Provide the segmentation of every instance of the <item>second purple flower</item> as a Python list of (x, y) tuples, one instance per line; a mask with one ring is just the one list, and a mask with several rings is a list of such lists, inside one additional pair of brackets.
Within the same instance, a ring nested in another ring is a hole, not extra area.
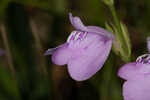
[(147, 45), (149, 53), (147, 54), (145, 54), (137, 58), (136, 62), (133, 62), (126, 64), (120, 68), (119, 73), (118, 71), (118, 76), (119, 76), (127, 81), (123, 84), (123, 94), (124, 100), (150, 100), (150, 53), (149, 55), (150, 51), (150, 37), (149, 39), (148, 37), (147, 42), (148, 45)]
[(111, 49), (112, 44), (112, 40), (114, 39), (113, 35), (107, 31), (101, 28), (94, 26), (84, 26), (79, 17), (73, 17), (72, 14), (69, 14), (70, 21), (72, 25), (73, 25), (75, 29), (70, 35), (65, 43), (55, 48), (49, 49), (46, 51), (45, 55), (47, 55), (51, 54), (53, 63), (57, 64), (58, 65), (63, 65), (67, 64), (68, 66), (68, 70), (70, 75), (74, 80), (81, 81), (86, 80), (92, 76), (99, 70), (100, 70), (107, 58)]

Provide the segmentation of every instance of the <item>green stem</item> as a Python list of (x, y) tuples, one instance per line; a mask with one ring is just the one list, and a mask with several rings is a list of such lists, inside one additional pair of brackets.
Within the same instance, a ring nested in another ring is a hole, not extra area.
[[(121, 45), (124, 44), (126, 44), (125, 40), (126, 41), (123, 35), (123, 34), (120, 23), (117, 16), (116, 11), (114, 7), (114, 5), (109, 5), (110, 10), (111, 10), (114, 21), (116, 27), (118, 31), (117, 33), (116, 31), (116, 35), (118, 38), (118, 40), (121, 46), (121, 48), (120, 48), (122, 52), (121, 51), (122, 55), (127, 55), (125, 54), (126, 50), (126, 46)], [(126, 59), (122, 59), (126, 62), (129, 62), (130, 60), (130, 58)]]

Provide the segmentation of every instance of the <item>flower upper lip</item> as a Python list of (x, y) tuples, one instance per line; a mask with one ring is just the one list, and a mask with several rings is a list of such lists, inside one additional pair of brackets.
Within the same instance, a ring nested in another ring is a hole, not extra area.
[(72, 25), (73, 25), (76, 30), (81, 31), (92, 33), (96, 33), (100, 35), (105, 37), (106, 38), (113, 40), (116, 40), (113, 34), (112, 34), (106, 30), (105, 30), (102, 28), (94, 26), (85, 26), (80, 19), (80, 18), (75, 16), (74, 18), (71, 13), (69, 13), (69, 17)]

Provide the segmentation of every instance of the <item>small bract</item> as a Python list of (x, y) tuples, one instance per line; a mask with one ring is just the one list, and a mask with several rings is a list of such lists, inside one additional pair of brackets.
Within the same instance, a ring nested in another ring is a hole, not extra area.
[(99, 27), (93, 26), (84, 26), (79, 17), (73, 17), (72, 14), (69, 14), (70, 21), (72, 25), (73, 25), (75, 29), (70, 35), (65, 43), (55, 48), (49, 49), (46, 51), (45, 55), (52, 55), (52, 62), (56, 64), (57, 65), (63, 65), (67, 64), (68, 66), (68, 70), (70, 75), (74, 80), (81, 81), (86, 80), (92, 76), (99, 70), (100, 70), (107, 58), (111, 49), (112, 43), (112, 41), (114, 37), (112, 34), (105, 30)]

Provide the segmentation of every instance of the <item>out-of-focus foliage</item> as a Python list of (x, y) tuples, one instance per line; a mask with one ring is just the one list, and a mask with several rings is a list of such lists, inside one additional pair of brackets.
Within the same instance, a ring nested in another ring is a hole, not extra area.
[(114, 6), (114, 1), (112, 0), (104, 0), (103, 2), (107, 5), (110, 10), (110, 11), (112, 15), (113, 21), (109, 22), (111, 25), (111, 27), (108, 23), (104, 24), (106, 25), (106, 29), (107, 29), (114, 34), (113, 51), (114, 49), (115, 53), (121, 57), (123, 61), (128, 62), (130, 61), (131, 57), (131, 46), (130, 39), (127, 27), (126, 26), (123, 22), (120, 21), (117, 15), (116, 10)]
[[(71, 79), (68, 74), (66, 66), (61, 67), (56, 65), (52, 64), (50, 57), (44, 57), (43, 55), (44, 51), (51, 47), (56, 47), (56, 46), (65, 42), (68, 35), (74, 30), (69, 22), (68, 13), (71, 12), (75, 15), (80, 17), (83, 21), (85, 25), (90, 25), (99, 26), (104, 28), (106, 22), (112, 22), (113, 18), (111, 13), (109, 9), (103, 2), (103, 0), (0, 0), (0, 24), (4, 26), (6, 30), (5, 34), (7, 37), (8, 44), (4, 42), (2, 35), (3, 30), (0, 30), (0, 48), (6, 50), (6, 45), (9, 46), (13, 64), (15, 71), (13, 76), (13, 74), (9, 64), (9, 59), (7, 54), (0, 57), (0, 100), (123, 100), (122, 93), (122, 80), (119, 79), (117, 75), (118, 68), (124, 63), (119, 57), (112, 52), (109, 57), (103, 68), (95, 75), (90, 79), (86, 81), (82, 82), (77, 82)], [(146, 37), (150, 35), (150, 25), (149, 21), (150, 13), (150, 4), (149, 0), (114, 0), (114, 4), (116, 9), (116, 13), (118, 17), (128, 28), (128, 34), (131, 40), (132, 48), (132, 53), (128, 52), (133, 56), (131, 60), (135, 60), (136, 57), (146, 52)], [(122, 23), (122, 28), (126, 33), (126, 29)], [(127, 38), (126, 40), (127, 44), (129, 41)]]

